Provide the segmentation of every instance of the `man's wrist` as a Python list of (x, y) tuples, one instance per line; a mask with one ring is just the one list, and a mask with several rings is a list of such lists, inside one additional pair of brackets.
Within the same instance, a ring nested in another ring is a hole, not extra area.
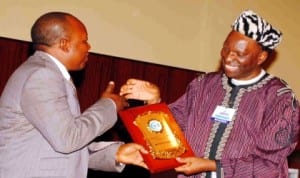
[(116, 159), (115, 164), (116, 166), (120, 167), (125, 166), (125, 164), (117, 161)]
[(119, 161), (118, 156), (119, 152), (118, 154), (118, 150), (115, 157), (115, 164), (117, 167), (121, 167), (125, 166), (125, 164)]
[(147, 104), (149, 105), (152, 104), (160, 103), (161, 102), (161, 98), (159, 97), (160, 98), (156, 98), (151, 100), (147, 100), (146, 103)]

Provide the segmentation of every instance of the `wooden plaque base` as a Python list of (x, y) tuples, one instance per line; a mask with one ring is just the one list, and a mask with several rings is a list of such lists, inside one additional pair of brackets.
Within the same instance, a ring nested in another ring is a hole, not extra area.
[(135, 107), (120, 111), (119, 115), (127, 130), (132, 138), (133, 141), (142, 145), (149, 151), (149, 154), (143, 156), (146, 163), (151, 173), (156, 173), (166, 171), (174, 168), (180, 165), (175, 159), (177, 157), (181, 157), (194, 156), (193, 152), (186, 140), (180, 128), (176, 122), (173, 116), (168, 107), (165, 103), (155, 104)]

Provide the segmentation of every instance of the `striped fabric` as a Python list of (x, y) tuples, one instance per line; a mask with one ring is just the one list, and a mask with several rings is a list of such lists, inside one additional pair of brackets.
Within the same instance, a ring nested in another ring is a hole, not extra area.
[(259, 43), (264, 47), (270, 49), (274, 49), (280, 42), (282, 38), (282, 33), (278, 30), (276, 29), (269, 23), (264, 19), (254, 12), (250, 10), (245, 10), (247, 11), (242, 12), (238, 18), (236, 19), (232, 25), (233, 30), (237, 31), (251, 38)]
[[(190, 83), (184, 95), (169, 106), (178, 123), (184, 131), (185, 135), (193, 150), (197, 156), (206, 158), (211, 157), (212, 148), (217, 148), (215, 153), (211, 159), (220, 160), (221, 168), (224, 173), (224, 177), (235, 177), (239, 178), (254, 177), (284, 178), (288, 176), (287, 156), (294, 150), (297, 140), (297, 135), (299, 128), (299, 104), (291, 91), (280, 94), (281, 89), (287, 87), (281, 80), (271, 75), (263, 78), (258, 82), (249, 86), (242, 87), (234, 92), (235, 86), (229, 84), (229, 80), (223, 73), (209, 73), (204, 76), (197, 78)], [(235, 95), (232, 108), (236, 108), (236, 113), (232, 121), (226, 125), (221, 135), (217, 135), (217, 131), (222, 124), (211, 119), (212, 114), (217, 105), (227, 106), (233, 92)], [(198, 178), (206, 174), (197, 174), (189, 177)], [(213, 142), (218, 137), (220, 142)], [(185, 177), (183, 174), (178, 177)]]

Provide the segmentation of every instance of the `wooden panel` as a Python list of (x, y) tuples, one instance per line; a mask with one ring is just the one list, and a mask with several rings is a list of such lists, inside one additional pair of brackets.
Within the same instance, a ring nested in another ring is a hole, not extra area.
[[(109, 81), (112, 80), (116, 82), (116, 92), (118, 92), (120, 87), (127, 79), (133, 77), (148, 80), (157, 84), (161, 89), (161, 95), (163, 100), (167, 103), (173, 101), (181, 95), (184, 92), (186, 85), (200, 72), (196, 71), (183, 69), (161, 65), (154, 64), (127, 59), (93, 53), (90, 53), (89, 60), (85, 69), (77, 72), (71, 72), (72, 77), (73, 77), (78, 90), (78, 94), (82, 110), (85, 109), (98, 99)], [(33, 53), (31, 47), (31, 43), (22, 41), (4, 38), (0, 38), (0, 63), (1, 61), (0, 69), (1, 73), (0, 88), (1, 93), (7, 80), (12, 73), (22, 62), (26, 60), (29, 55)]]
[(30, 44), (22, 41), (8, 39), (6, 38), (0, 38), (0, 74), (1, 72), (0, 79), (0, 93), (2, 93), (2, 91), (8, 79), (8, 78), (19, 65), (24, 61), (25, 61), (31, 52), (30, 48)]

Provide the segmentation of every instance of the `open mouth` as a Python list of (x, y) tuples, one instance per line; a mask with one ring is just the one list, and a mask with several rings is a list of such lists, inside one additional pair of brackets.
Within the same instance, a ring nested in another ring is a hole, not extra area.
[(237, 70), (238, 69), (238, 65), (234, 65), (230, 64), (232, 65), (226, 64), (225, 67), (227, 70)]

